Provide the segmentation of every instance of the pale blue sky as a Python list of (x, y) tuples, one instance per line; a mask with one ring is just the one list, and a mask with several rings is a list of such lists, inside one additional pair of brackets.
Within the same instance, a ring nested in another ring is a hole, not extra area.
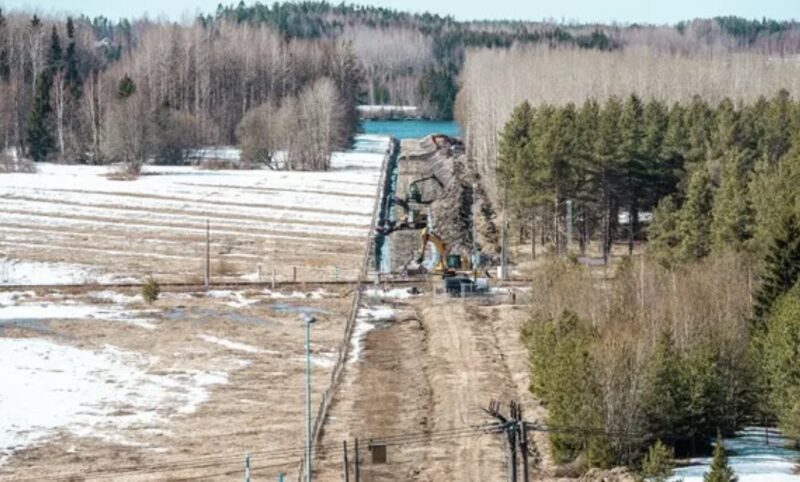
[[(454, 15), (457, 19), (514, 19), (537, 20), (545, 19), (611, 22), (675, 23), (680, 20), (721, 15), (736, 15), (748, 18), (759, 18), (764, 17), (780, 19), (800, 18), (800, 2), (795, 0), (551, 0), (373, 0), (359, 3), (367, 3), (411, 11), (432, 11), (437, 13)], [(0, 0), (0, 4), (7, 8), (23, 8), (49, 12), (85, 13), (91, 16), (102, 15), (113, 18), (124, 16), (138, 16), (147, 12), (150, 17), (164, 16), (177, 20), (186, 15), (192, 17), (198, 12), (213, 12), (220, 0)], [(234, 0), (227, 0), (222, 3), (233, 3)]]

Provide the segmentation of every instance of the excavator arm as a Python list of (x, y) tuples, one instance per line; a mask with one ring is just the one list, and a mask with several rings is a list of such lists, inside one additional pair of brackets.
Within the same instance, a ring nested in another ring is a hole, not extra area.
[(417, 264), (422, 264), (424, 257), (426, 248), (429, 242), (433, 244), (437, 252), (439, 259), (433, 271), (440, 273), (446, 273), (447, 271), (446, 259), (447, 255), (447, 243), (438, 235), (426, 227), (421, 234), (421, 240)]

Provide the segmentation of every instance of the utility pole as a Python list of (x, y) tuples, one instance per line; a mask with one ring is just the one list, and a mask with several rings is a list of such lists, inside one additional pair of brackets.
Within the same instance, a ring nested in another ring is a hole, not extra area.
[(502, 223), (502, 246), (501, 269), (501, 279), (505, 282), (508, 278), (508, 247), (507, 222), (508, 200), (508, 176), (506, 175), (504, 182), (504, 197)]
[(515, 402), (511, 402), (509, 407), (510, 411), (509, 416), (503, 415), (500, 410), (500, 402), (493, 400), (485, 411), (501, 423), (501, 428), (505, 437), (505, 446), (508, 451), (507, 456), (507, 472), (508, 482), (518, 482), (519, 472), (519, 468), (518, 449), (521, 456), (523, 482), (530, 482), (530, 472), (528, 451), (529, 447), (527, 435), (528, 425), (522, 418), (522, 413), (521, 406)]
[(205, 288), (209, 290), (210, 282), (210, 222), (207, 217), (206, 224), (206, 242), (205, 277)]

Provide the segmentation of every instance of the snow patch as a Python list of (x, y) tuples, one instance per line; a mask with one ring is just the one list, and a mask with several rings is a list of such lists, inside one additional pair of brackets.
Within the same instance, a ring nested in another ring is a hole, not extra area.
[(164, 424), (174, 414), (192, 414), (208, 397), (208, 388), (227, 382), (227, 373), (186, 370), (162, 372), (158, 375), (147, 373), (154, 359), (108, 346), (96, 351), (80, 349), (42, 339), (0, 338), (0, 419), (0, 463), (12, 453), (41, 442), (60, 431), (65, 431), (81, 437), (91, 436), (119, 443), (133, 443), (124, 437), (124, 430)]
[(351, 348), (348, 363), (352, 363), (358, 361), (364, 348), (364, 341), (368, 333), (376, 328), (376, 324), (380, 322), (386, 322), (394, 320), (396, 316), (396, 310), (388, 306), (382, 305), (378, 306), (361, 307), (357, 315), (351, 338)]
[(81, 284), (98, 280), (100, 277), (95, 274), (91, 267), (79, 265), (62, 263), (49, 263), (14, 260), (0, 260), (0, 284), (11, 285), (36, 285), (59, 284)]
[[(796, 482), (800, 480), (800, 476), (794, 474), (800, 452), (786, 448), (789, 442), (777, 431), (769, 428), (769, 442), (764, 428), (751, 427), (745, 429), (736, 437), (724, 441), (730, 466), (735, 472), (740, 482)], [(702, 482), (704, 473), (710, 469), (711, 457), (691, 459), (691, 465), (677, 468), (671, 481), (682, 480), (686, 482)]]
[(197, 336), (207, 342), (228, 348), (232, 350), (250, 353), (262, 353), (265, 351), (255, 346), (209, 335), (202, 334)]
[(71, 302), (59, 303), (32, 303), (12, 304), (0, 306), (0, 327), (8, 323), (29, 321), (99, 319), (113, 321), (120, 321), (153, 331), (156, 327), (154, 320), (132, 317), (137, 312), (129, 312), (120, 307), (113, 307), (84, 304), (76, 304)]
[(418, 294), (412, 293), (410, 288), (398, 288), (387, 290), (370, 288), (363, 291), (363, 294), (368, 297), (390, 299), (408, 299), (419, 295)]

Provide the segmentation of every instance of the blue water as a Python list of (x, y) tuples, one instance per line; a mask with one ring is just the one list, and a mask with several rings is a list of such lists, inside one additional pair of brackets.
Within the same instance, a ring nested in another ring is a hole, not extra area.
[(462, 137), (460, 126), (455, 121), (404, 120), (364, 120), (362, 126), (365, 134), (389, 135), (399, 139), (419, 139), (431, 134), (444, 134), (453, 137)]

